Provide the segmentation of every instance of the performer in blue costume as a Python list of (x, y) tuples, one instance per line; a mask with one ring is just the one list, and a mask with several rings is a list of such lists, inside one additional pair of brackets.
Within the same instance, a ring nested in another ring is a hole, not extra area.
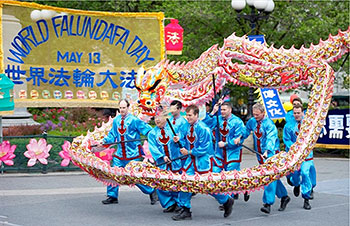
[[(291, 111), (288, 111), (285, 117), (286, 124), (287, 123), (290, 121), (291, 121), (295, 120), (293, 116), (293, 110), (289, 110)], [(297, 105), (301, 105), (302, 107), (302, 100), (298, 97), (294, 97), (296, 98), (293, 98), (291, 102), (293, 106), (293, 107)]]
[[(243, 121), (232, 113), (232, 106), (230, 102), (223, 102), (221, 98), (218, 103), (214, 107), (207, 122), (207, 124), (211, 129), (215, 129), (217, 126), (217, 117), (214, 116), (217, 112), (221, 103), (221, 114), (218, 118), (220, 127), (219, 132), (220, 134), (218, 142), (216, 142), (215, 155), (215, 162), (213, 168), (213, 172), (221, 172), (222, 170), (229, 171), (235, 170), (239, 171), (242, 158), (242, 146), (239, 145), (244, 141), (240, 139), (245, 128)], [(249, 197), (248, 193), (245, 193), (244, 201), (248, 201)], [(238, 194), (234, 195), (234, 199), (238, 199)]]
[(178, 128), (178, 131), (182, 132), (183, 129), (187, 123), (186, 119), (180, 115), (180, 113), (182, 109), (183, 106), (181, 102), (177, 100), (173, 100), (170, 105), (171, 115), (170, 119), (169, 119), (172, 124), (173, 128)]
[[(219, 161), (217, 165), (218, 167), (227, 171), (236, 170), (240, 171), (240, 166), (242, 155), (242, 147), (239, 145), (241, 141), (241, 136), (244, 129), (244, 124), (242, 120), (236, 116), (232, 114), (232, 105), (228, 102), (224, 102), (221, 106), (221, 114), (219, 117), (220, 135), (221, 140), (217, 142), (215, 156)], [(211, 111), (210, 122), (208, 119), (208, 124), (211, 129), (215, 128), (217, 125), (217, 121), (214, 115), (218, 109), (218, 105), (215, 105), (212, 112)]]
[[(174, 136), (168, 124), (165, 117), (160, 110), (155, 117), (155, 122), (156, 126), (149, 132), (148, 137), (149, 149), (152, 155), (155, 160), (157, 165), (165, 162), (169, 162), (158, 167), (161, 169), (171, 171), (175, 173), (180, 172), (182, 168), (182, 164), (180, 159), (173, 161), (170, 160), (175, 159), (181, 156), (179, 145), (173, 141)], [(157, 190), (157, 192), (161, 206), (166, 209), (163, 210), (164, 213), (177, 211), (179, 208), (177, 204), (178, 202), (178, 192), (166, 191), (161, 190)], [(175, 127), (176, 134), (177, 132)]]
[[(112, 128), (109, 132), (107, 136), (103, 139), (103, 143), (109, 143), (118, 142), (136, 139), (140, 139), (140, 133), (146, 136), (152, 127), (136, 117), (128, 113), (130, 104), (127, 100), (121, 100), (119, 104), (120, 115), (119, 115), (114, 119)], [(141, 160), (142, 154), (142, 147), (140, 141), (136, 141), (134, 142), (123, 142), (119, 144), (117, 150), (113, 155), (112, 166), (125, 167), (131, 160), (137, 161)], [(119, 186), (113, 187), (108, 185), (107, 190), (107, 194), (108, 198), (102, 201), (103, 204), (107, 204), (118, 203), (118, 196)], [(137, 187), (139, 187), (142, 192), (150, 195), (151, 203), (153, 205), (157, 202), (157, 197), (156, 190), (148, 186), (138, 184)]]
[[(211, 114), (211, 105), (210, 103), (206, 103), (206, 114), (204, 118), (202, 119), (202, 123), (203, 121), (208, 127), (212, 127), (211, 126), (213, 120), (213, 116), (209, 115)], [(216, 128), (215, 126), (212, 130), (212, 135), (213, 133), (212, 139), (213, 137), (212, 143), (213, 141), (213, 147), (215, 151), (216, 146), (215, 133)]]
[[(304, 199), (304, 203), (303, 208), (307, 210), (311, 210), (311, 206), (309, 202), (311, 193), (313, 189), (317, 184), (312, 182), (317, 180), (316, 178), (312, 178), (316, 173), (316, 172), (313, 160), (313, 151), (311, 151), (309, 155), (301, 165), (301, 169), (289, 175), (289, 181), (294, 187), (293, 192), (295, 196), (299, 196), (301, 186), (301, 192)], [(291, 146), (295, 143), (300, 130), (300, 128), (304, 115), (303, 109), (301, 105), (295, 105), (293, 108), (293, 115), (295, 120), (290, 121), (284, 126), (283, 133), (283, 140), (286, 147), (286, 151), (288, 152)], [(301, 181), (299, 180), (301, 175)]]
[[(253, 107), (253, 118), (249, 119), (246, 125), (242, 138), (245, 139), (248, 137), (251, 132), (253, 132), (254, 146), (255, 151), (259, 152), (266, 157), (271, 157), (279, 151), (279, 145), (278, 132), (276, 127), (272, 120), (266, 117), (265, 116), (265, 110), (263, 105), (257, 102)], [(281, 211), (285, 210), (287, 205), (290, 200), (286, 189), (280, 180), (278, 180), (271, 183), (264, 188), (263, 202), (263, 206), (260, 210), (265, 213), (270, 213), (270, 207), (274, 204), (275, 200), (275, 194), (279, 198), (281, 198), (281, 204), (278, 210)], [(257, 155), (258, 162), (263, 165), (264, 159), (259, 155)]]
[(204, 118), (202, 120), (205, 124), (209, 126), (211, 124), (212, 118), (213, 117), (210, 117), (211, 110), (209, 109), (211, 109), (211, 105), (210, 103), (206, 103), (206, 114)]
[[(303, 106), (302, 99), (296, 96), (294, 98), (292, 94), (291, 99), (291, 100), (293, 107), (298, 105)], [(287, 113), (285, 118), (286, 122), (286, 123), (291, 122), (295, 122), (295, 119), (293, 114), (293, 110), (292, 110)], [(313, 187), (317, 186), (316, 185), (316, 172), (313, 167), (310, 172), (310, 176), (312, 184)], [(287, 181), (289, 185), (294, 186), (290, 179), (292, 174), (291, 174), (287, 176)], [(313, 199), (313, 188), (311, 189), (310, 199)], [(298, 187), (296, 187), (295, 190), (295, 194), (298, 194)], [(306, 110), (303, 110), (303, 114), (305, 115)], [(299, 192), (300, 194), (300, 189)]]
[[(210, 129), (203, 122), (198, 120), (199, 112), (199, 108), (195, 105), (189, 105), (186, 110), (186, 116), (188, 123), (186, 129), (185, 137), (183, 137), (184, 144), (184, 148), (181, 148), (180, 151), (183, 155), (189, 155), (186, 159), (183, 167), (185, 172), (189, 175), (194, 175), (197, 171), (197, 173), (202, 174), (212, 171), (212, 160), (214, 152), (213, 150), (212, 137)], [(191, 200), (192, 194), (184, 192), (179, 192), (179, 204), (182, 209), (179, 214), (173, 216), (172, 219), (175, 220), (182, 220), (191, 219)], [(232, 198), (228, 195), (218, 194), (217, 195), (211, 194), (219, 203), (224, 205), (224, 217), (228, 217), (232, 212), (232, 207), (234, 202)]]

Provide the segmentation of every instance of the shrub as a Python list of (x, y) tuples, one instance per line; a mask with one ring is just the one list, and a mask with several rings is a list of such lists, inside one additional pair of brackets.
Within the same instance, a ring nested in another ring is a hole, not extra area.
[(3, 129), (3, 136), (17, 136), (34, 135), (42, 134), (41, 125), (21, 125), (19, 126), (15, 126), (7, 127)]
[(86, 134), (88, 130), (92, 131), (96, 126), (100, 126), (103, 121), (109, 120), (105, 117), (104, 117), (102, 112), (91, 108), (55, 108), (37, 109), (33, 108), (28, 110), (33, 114), (33, 119), (41, 124), (41, 130), (46, 132), (51, 135), (76, 136), (78, 136), (82, 134)]

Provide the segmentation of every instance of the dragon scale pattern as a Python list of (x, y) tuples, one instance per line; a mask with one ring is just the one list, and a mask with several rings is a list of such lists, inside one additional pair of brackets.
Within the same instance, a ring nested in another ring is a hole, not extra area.
[[(197, 174), (191, 176), (184, 174), (177, 174), (162, 170), (146, 162), (131, 162), (124, 168), (112, 167), (97, 157), (90, 151), (89, 144), (93, 141), (99, 141), (107, 134), (112, 125), (112, 120), (84, 136), (76, 137), (71, 145), (70, 154), (73, 161), (84, 170), (97, 179), (108, 185), (123, 185), (143, 184), (164, 190), (203, 193), (231, 193), (252, 192), (300, 168), (301, 164), (314, 147), (326, 118), (333, 91), (334, 72), (328, 63), (333, 62), (349, 51), (350, 45), (350, 27), (346, 32), (339, 31), (338, 35), (329, 37), (326, 41), (322, 41), (317, 45), (313, 45), (308, 49), (303, 47), (298, 50), (293, 48), (287, 50), (283, 48), (277, 49), (249, 40), (245, 37), (238, 37), (232, 35), (226, 39), (222, 48), (218, 49), (217, 44), (202, 54), (200, 58), (186, 64), (161, 62), (154, 67), (146, 70), (140, 68), (136, 82), (140, 95), (140, 103), (143, 113), (153, 115), (153, 110), (161, 101), (179, 99), (186, 105), (203, 103), (213, 98), (212, 73), (216, 78), (216, 88), (221, 89), (226, 82), (254, 87), (274, 87), (282, 90), (294, 88), (304, 84), (314, 84), (310, 93), (308, 108), (296, 142), (292, 146), (289, 152), (281, 152), (268, 159), (264, 164), (245, 169), (219, 173)], [(244, 64), (232, 63), (232, 59), (240, 60)]]

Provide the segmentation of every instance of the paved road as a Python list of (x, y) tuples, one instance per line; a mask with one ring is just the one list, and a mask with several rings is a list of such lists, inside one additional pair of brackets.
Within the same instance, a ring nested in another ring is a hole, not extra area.
[[(192, 200), (193, 221), (177, 222), (171, 220), (172, 214), (163, 214), (160, 205), (150, 206), (149, 197), (143, 194), (136, 188), (121, 186), (119, 204), (111, 205), (102, 205), (101, 200), (105, 199), (105, 187), (94, 179), (84, 173), (68, 173), (30, 174), (0, 175), (0, 226), (61, 226), (70, 225), (75, 226), (116, 225), (120, 226), (129, 225), (150, 225), (154, 226), (161, 225), (195, 225), (202, 226), (206, 225), (217, 226), (238, 225), (242, 226), (249, 225), (289, 226), (302, 225), (314, 226), (327, 225), (349, 225), (349, 159), (334, 159), (316, 158), (315, 163), (317, 171), (318, 183), (315, 192), (315, 199), (311, 201), (312, 209), (309, 211), (302, 209), (303, 201), (301, 197), (293, 197), (292, 188), (285, 183), (292, 200), (284, 212), (277, 211), (279, 204), (279, 199), (272, 207), (271, 215), (266, 215), (259, 211), (262, 204), (262, 191), (253, 192), (248, 203), (244, 202), (241, 197), (235, 202), (233, 214), (228, 218), (223, 218), (223, 213), (218, 210), (218, 204), (212, 197), (205, 195), (196, 195)], [(256, 164), (255, 156), (245, 153), (243, 167), (248, 167)]]

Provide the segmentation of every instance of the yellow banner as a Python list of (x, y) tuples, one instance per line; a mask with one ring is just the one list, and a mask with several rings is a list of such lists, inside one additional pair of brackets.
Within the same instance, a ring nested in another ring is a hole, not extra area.
[(137, 99), (137, 92), (134, 85), (134, 79), (138, 69), (141, 65), (152, 66), (164, 58), (164, 36), (163, 13), (120, 13), (87, 11), (59, 8), (30, 3), (4, 0), (0, 3), (1, 9), (0, 39), (3, 43), (3, 48), (0, 52), (0, 70), (6, 74), (15, 84), (14, 93), (16, 107), (73, 107), (77, 106), (100, 107), (116, 107), (116, 102), (121, 98)]

